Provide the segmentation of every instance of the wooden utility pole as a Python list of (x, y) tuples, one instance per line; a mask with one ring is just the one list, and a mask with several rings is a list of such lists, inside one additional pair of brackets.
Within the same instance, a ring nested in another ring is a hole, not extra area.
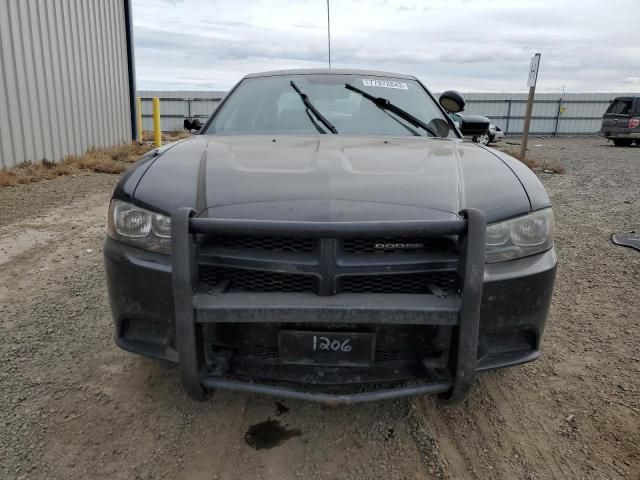
[(524, 121), (522, 145), (521, 143), (520, 161), (524, 161), (526, 155), (529, 131), (530, 125), (537, 78), (541, 55), (540, 53), (536, 53), (532, 58), (529, 73), (528, 83), (529, 89), (529, 93), (525, 118)]

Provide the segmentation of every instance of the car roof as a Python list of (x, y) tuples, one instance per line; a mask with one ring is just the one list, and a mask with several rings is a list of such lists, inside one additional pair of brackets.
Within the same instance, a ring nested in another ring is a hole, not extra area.
[(411, 75), (380, 71), (359, 69), (335, 69), (324, 68), (320, 69), (295, 69), (268, 71), (248, 74), (243, 78), (251, 78), (277, 76), (300, 75), (356, 75), (367, 76), (390, 77), (413, 80), (417, 80), (415, 76)]

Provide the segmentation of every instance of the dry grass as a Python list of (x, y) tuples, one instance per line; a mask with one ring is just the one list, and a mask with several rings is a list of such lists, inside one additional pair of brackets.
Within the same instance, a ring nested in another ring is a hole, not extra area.
[(16, 184), (17, 184), (17, 180), (15, 178), (9, 171), (1, 170), (0, 171), (0, 187), (5, 186), (12, 186)]
[(523, 161), (520, 157), (520, 149), (512, 148), (505, 146), (501, 146), (497, 149), (521, 161), (528, 167), (535, 172), (558, 173), (560, 174), (565, 173), (565, 168), (556, 162), (541, 159), (533, 157), (529, 152)]
[(9, 170), (0, 170), (0, 187), (35, 182), (60, 176), (80, 173), (84, 171), (90, 171), (117, 174), (121, 173), (134, 161), (148, 151), (154, 148), (152, 144), (146, 143), (141, 144), (133, 143), (109, 148), (92, 148), (83, 155), (77, 156), (72, 155), (67, 157), (61, 162), (53, 162), (45, 159), (40, 162), (24, 162)]
[[(163, 143), (166, 143), (175, 141), (189, 137), (192, 135), (188, 132), (183, 130), (184, 131), (174, 131), (162, 132), (162, 139)], [(153, 131), (143, 131), (143, 141), (154, 141)]]
[[(40, 162), (24, 162), (9, 170), (0, 170), (0, 187), (35, 182), (60, 176), (80, 173), (84, 171), (91, 171), (103, 173), (118, 174), (122, 173), (129, 165), (154, 147), (152, 142), (153, 137), (152, 132), (143, 132), (143, 142), (127, 144), (108, 148), (91, 148), (84, 154), (80, 156), (73, 155), (65, 157), (62, 162), (55, 162), (45, 159)], [(190, 136), (189, 132), (164, 132), (162, 135), (163, 143), (173, 142)]]

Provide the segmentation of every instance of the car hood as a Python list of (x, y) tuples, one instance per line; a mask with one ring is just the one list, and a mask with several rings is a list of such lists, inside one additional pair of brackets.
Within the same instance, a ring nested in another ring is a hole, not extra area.
[(282, 220), (337, 221), (440, 219), (455, 218), (462, 209), (473, 207), (482, 209), (490, 222), (530, 212), (531, 204), (522, 183), (507, 163), (489, 150), (466, 141), (446, 139), (362, 137), (335, 135), (293, 136), (237, 135), (199, 135), (170, 147), (155, 160), (137, 184), (133, 200), (169, 214), (179, 207), (190, 206), (206, 217)]

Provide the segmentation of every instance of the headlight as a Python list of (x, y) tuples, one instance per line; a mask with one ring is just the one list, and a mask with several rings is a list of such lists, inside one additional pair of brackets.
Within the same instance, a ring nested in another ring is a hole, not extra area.
[(112, 200), (109, 211), (108, 226), (109, 235), (114, 239), (138, 247), (163, 253), (171, 253), (171, 220), (169, 216), (153, 212), (120, 200)]
[(486, 245), (486, 262), (491, 263), (515, 259), (543, 252), (553, 247), (553, 216), (552, 209), (543, 209), (524, 216), (487, 226)]

